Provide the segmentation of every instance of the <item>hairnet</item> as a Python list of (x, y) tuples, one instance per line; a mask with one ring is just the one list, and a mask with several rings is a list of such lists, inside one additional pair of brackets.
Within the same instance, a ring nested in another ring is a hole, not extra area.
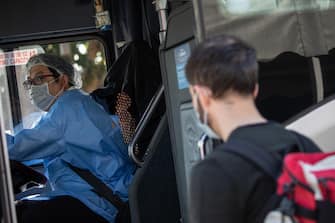
[(31, 68), (37, 65), (43, 65), (51, 68), (58, 72), (56, 73), (67, 75), (69, 78), (69, 82), (71, 85), (75, 85), (74, 76), (74, 69), (72, 65), (62, 58), (60, 57), (48, 54), (37, 54), (39, 55), (32, 56), (28, 61), (26, 65), (27, 71), (30, 72)]

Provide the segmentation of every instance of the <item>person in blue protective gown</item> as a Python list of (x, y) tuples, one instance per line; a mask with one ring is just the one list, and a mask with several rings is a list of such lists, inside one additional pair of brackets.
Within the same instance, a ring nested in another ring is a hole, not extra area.
[[(29, 91), (33, 103), (42, 110), (47, 112), (33, 129), (23, 129), (13, 136), (7, 136), (10, 160), (25, 161), (36, 159), (43, 159), (51, 189), (43, 194), (38, 199), (21, 201), (17, 207), (18, 222), (114, 222), (118, 211), (111, 203), (104, 198), (99, 196), (88, 184), (69, 167), (69, 163), (76, 167), (88, 170), (107, 185), (125, 202), (128, 198), (128, 189), (135, 167), (127, 154), (127, 146), (123, 143), (118, 117), (110, 115), (86, 93), (74, 87), (74, 70), (72, 66), (60, 57), (46, 54), (40, 54), (30, 58), (27, 64), (28, 76), (24, 84), (25, 89)], [(41, 199), (45, 197), (49, 199)]]

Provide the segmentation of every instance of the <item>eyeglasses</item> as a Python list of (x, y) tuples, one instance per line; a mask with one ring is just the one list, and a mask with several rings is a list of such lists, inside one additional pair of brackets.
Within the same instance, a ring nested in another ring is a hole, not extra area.
[(35, 78), (31, 79), (29, 78), (23, 82), (24, 89), (26, 90), (30, 90), (32, 85), (40, 85), (44, 83), (44, 79), (47, 77), (56, 77), (56, 75), (51, 73), (50, 74), (46, 74), (37, 76)]

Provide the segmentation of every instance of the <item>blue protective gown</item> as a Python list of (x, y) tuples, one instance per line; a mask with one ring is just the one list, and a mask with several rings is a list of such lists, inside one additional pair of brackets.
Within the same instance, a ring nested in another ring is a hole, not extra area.
[(69, 195), (78, 199), (95, 212), (103, 217), (110, 222), (114, 222), (115, 217), (117, 213), (117, 209), (106, 200), (100, 197), (95, 193), (91, 191), (92, 188), (67, 166), (66, 161), (71, 164), (80, 168), (88, 169), (101, 180), (109, 186), (125, 202), (128, 198), (128, 187), (131, 181), (135, 167), (128, 157), (127, 152), (127, 147), (124, 143), (121, 134), (117, 116), (111, 116), (88, 95), (77, 89), (73, 89), (64, 92), (51, 108), (49, 112), (45, 114), (35, 128), (31, 129), (24, 129), (19, 132), (13, 137), (8, 137), (9, 158), (20, 161), (24, 161), (43, 158), (52, 190), (43, 196), (51, 196)]

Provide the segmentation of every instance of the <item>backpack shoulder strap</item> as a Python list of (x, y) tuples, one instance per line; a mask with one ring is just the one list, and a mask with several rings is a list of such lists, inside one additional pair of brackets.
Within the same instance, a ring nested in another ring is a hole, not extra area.
[(309, 138), (300, 134), (297, 132), (293, 130), (288, 130), (294, 138), (296, 142), (296, 144), (298, 148), (297, 152), (321, 152), (321, 149)]
[(228, 141), (224, 146), (224, 151), (238, 156), (247, 161), (255, 166), (260, 170), (269, 176), (276, 180), (280, 173), (280, 169), (282, 164), (282, 160), (280, 156), (270, 151), (266, 148), (262, 148), (252, 143), (244, 141)]

